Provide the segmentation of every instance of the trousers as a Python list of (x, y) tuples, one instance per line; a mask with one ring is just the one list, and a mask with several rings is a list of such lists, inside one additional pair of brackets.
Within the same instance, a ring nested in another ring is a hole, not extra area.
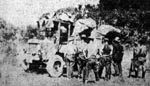
[(99, 68), (99, 64), (97, 62), (96, 58), (91, 58), (86, 61), (86, 66), (83, 73), (83, 81), (84, 83), (87, 79), (88, 81), (90, 71), (93, 70), (95, 75), (96, 81), (100, 80), (99, 79), (99, 73), (98, 75)]

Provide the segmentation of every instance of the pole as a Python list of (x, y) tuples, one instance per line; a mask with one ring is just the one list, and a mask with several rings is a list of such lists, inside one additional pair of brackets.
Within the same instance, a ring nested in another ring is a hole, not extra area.
[(60, 44), (60, 40), (61, 34), (60, 30), (61, 22), (57, 22), (59, 23), (58, 26), (58, 38), (57, 43)]
[[(71, 38), (70, 37), (70, 31), (71, 25), (69, 23), (68, 28), (68, 38), (67, 39)], [(69, 42), (69, 41), (68, 40), (68, 42)]]

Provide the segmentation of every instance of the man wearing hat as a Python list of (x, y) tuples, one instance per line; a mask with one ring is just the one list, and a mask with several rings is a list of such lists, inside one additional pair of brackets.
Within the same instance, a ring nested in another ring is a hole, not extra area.
[(115, 71), (114, 76), (122, 76), (122, 67), (121, 62), (122, 64), (123, 55), (123, 53), (124, 55), (123, 50), (124, 52), (123, 47), (120, 42), (120, 38), (118, 37), (116, 37), (112, 43), (113, 45), (113, 50), (112, 57), (114, 69)]
[(60, 46), (62, 47), (60, 48), (59, 52), (64, 54), (64, 59), (66, 63), (67, 69), (67, 77), (68, 79), (72, 78), (73, 70), (73, 68), (75, 64), (75, 55), (77, 51), (77, 47), (76, 46), (73, 38), (69, 38), (68, 41), (67, 45)]
[(100, 80), (99, 79), (99, 73), (98, 75), (99, 66), (97, 62), (99, 62), (97, 60), (99, 59), (97, 57), (99, 56), (97, 56), (99, 52), (98, 49), (97, 44), (93, 37), (87, 37), (86, 40), (86, 42), (88, 42), (85, 50), (86, 54), (86, 60), (87, 58), (86, 62), (86, 66), (85, 69), (83, 73), (83, 83), (85, 83), (89, 80), (88, 79), (90, 72), (90, 70), (93, 70), (95, 75), (96, 81)]
[(131, 75), (131, 73), (134, 69), (135, 73), (135, 76), (138, 77), (139, 69), (141, 65), (142, 69), (142, 78), (146, 77), (145, 76), (145, 65), (147, 53), (147, 49), (145, 44), (144, 46), (144, 42), (145, 41), (141, 40), (140, 41), (135, 43), (136, 46), (135, 47), (133, 50), (133, 57), (132, 61), (131, 65), (132, 63), (129, 73), (129, 78)]

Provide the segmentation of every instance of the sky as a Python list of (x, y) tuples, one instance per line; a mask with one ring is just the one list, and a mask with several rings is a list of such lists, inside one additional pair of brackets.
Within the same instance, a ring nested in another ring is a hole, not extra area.
[(97, 5), (99, 1), (100, 0), (0, 0), (0, 18), (2, 18), (8, 22), (14, 25), (19, 27), (22, 26), (32, 25), (35, 26), (36, 24), (36, 22), (40, 16), (44, 13), (50, 12), (50, 13), (57, 10), (57, 9), (73, 6), (73, 7), (77, 7), (79, 3), (80, 4), (84, 4), (84, 5), (86, 4)]

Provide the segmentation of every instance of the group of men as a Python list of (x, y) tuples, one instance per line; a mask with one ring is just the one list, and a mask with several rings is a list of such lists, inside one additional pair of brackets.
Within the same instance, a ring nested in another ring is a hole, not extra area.
[[(81, 75), (83, 79), (83, 81), (84, 83), (88, 81), (89, 75), (91, 70), (93, 70), (95, 75), (96, 81), (99, 81), (100, 78), (102, 78), (103, 69), (105, 68), (105, 80), (109, 80), (111, 77), (111, 65), (113, 62), (115, 73), (112, 75), (117, 76), (122, 76), (122, 68), (121, 64), (123, 56), (123, 47), (120, 42), (120, 38), (118, 37), (116, 37), (110, 45), (109, 40), (108, 38), (97, 38), (85, 37), (81, 37), (81, 39), (80, 43), (75, 42), (72, 44), (76, 44), (74, 49), (76, 53), (73, 53), (73, 55), (67, 55), (65, 56), (67, 59), (71, 57), (75, 59), (71, 61), (67, 60), (66, 60), (67, 62), (68, 74), (66, 75), (70, 78), (73, 71), (73, 66), (72, 64), (77, 64), (78, 68), (78, 74), (81, 79)], [(68, 70), (72, 69), (71, 71)], [(83, 71), (83, 75), (80, 74), (82, 74)]]
[[(85, 71), (83, 73), (83, 81), (84, 83), (88, 81), (88, 78), (90, 70), (93, 69), (94, 71), (95, 77), (98, 82), (100, 78), (102, 78), (103, 69), (105, 68), (105, 80), (109, 80), (111, 77), (111, 65), (113, 62), (115, 72), (114, 75), (117, 76), (121, 76), (122, 74), (122, 68), (121, 64), (123, 56), (123, 47), (120, 43), (120, 41), (119, 37), (116, 37), (114, 41), (113, 40), (112, 44), (109, 44), (109, 39), (107, 38), (103, 38), (101, 42), (102, 42), (101, 45), (94, 47), (94, 45), (98, 45), (96, 44), (100, 42), (95, 43), (97, 42), (94, 42), (100, 39), (94, 39), (92, 43), (91, 41), (91, 45), (90, 43), (88, 48), (87, 46), (87, 51), (90, 53), (88, 57), (87, 58), (86, 66), (85, 67)], [(89, 48), (94, 48), (92, 49), (94, 50), (91, 49)], [(91, 52), (93, 51), (93, 53)]]
[[(117, 37), (110, 43), (109, 39), (105, 37), (103, 38), (97, 38), (85, 37), (81, 37), (81, 41), (73, 41), (71, 44), (72, 48), (74, 46), (74, 51), (73, 56), (71, 53), (65, 56), (68, 58), (72, 58), (75, 60), (67, 60), (67, 68), (70, 70), (67, 70), (68, 72), (67, 76), (71, 77), (71, 76), (73, 72), (73, 68), (74, 64), (77, 64), (78, 68), (78, 77), (83, 79), (83, 83), (89, 82), (88, 81), (89, 75), (91, 70), (95, 71), (94, 72), (96, 81), (99, 81), (100, 78), (102, 78), (103, 69), (105, 68), (105, 75), (104, 79), (107, 80), (111, 79), (111, 75), (116, 76), (122, 77), (122, 62), (124, 54), (124, 48), (122, 44), (121, 43), (121, 39), (118, 37)], [(145, 72), (144, 63), (145, 65), (147, 52), (146, 46), (141, 42), (143, 41), (138, 41), (140, 42), (134, 44), (136, 45), (133, 49), (133, 59), (131, 59), (131, 67), (129, 71), (129, 76), (131, 76), (131, 72), (133, 72), (134, 71), (136, 76), (138, 77), (138, 74), (140, 66), (142, 66), (143, 73), (142, 76), (144, 79)], [(111, 63), (114, 67), (114, 72), (112, 75), (111, 68)], [(70, 51), (71, 49), (71, 48), (69, 49)]]

